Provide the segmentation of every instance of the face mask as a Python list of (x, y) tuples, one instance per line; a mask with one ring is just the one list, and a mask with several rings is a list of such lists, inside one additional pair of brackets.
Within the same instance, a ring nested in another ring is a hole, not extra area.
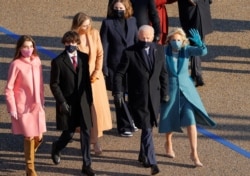
[(69, 52), (70, 53), (72, 53), (77, 50), (77, 46), (71, 45), (67, 45), (66, 47), (65, 45), (65, 50)]
[(124, 18), (125, 14), (125, 11), (123, 10), (114, 10), (114, 13), (115, 17), (120, 18)]
[(26, 58), (26, 57), (30, 57), (32, 54), (34, 49), (32, 48), (30, 49), (21, 49), (21, 52), (22, 56)]
[(153, 42), (140, 41), (138, 42), (141, 48), (146, 48), (151, 46), (149, 45)]
[(182, 46), (182, 41), (176, 41), (172, 40), (171, 42), (170, 40), (170, 44), (172, 48), (176, 50), (180, 50)]

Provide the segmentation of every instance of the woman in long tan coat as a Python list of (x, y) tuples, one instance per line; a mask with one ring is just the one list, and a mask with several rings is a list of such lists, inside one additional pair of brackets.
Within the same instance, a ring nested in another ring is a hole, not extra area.
[(103, 50), (98, 30), (94, 29), (91, 25), (92, 20), (89, 16), (84, 13), (80, 12), (74, 16), (71, 29), (77, 32), (80, 36), (81, 43), (79, 44), (78, 49), (82, 52), (89, 54), (89, 68), (91, 80), (93, 99), (93, 105), (91, 109), (92, 113), (93, 127), (91, 131), (91, 142), (94, 146), (94, 150), (97, 155), (102, 153), (102, 150), (98, 142), (99, 137), (103, 136), (103, 131), (108, 130), (112, 128), (112, 122), (110, 108), (104, 78), (102, 71), (103, 61)]

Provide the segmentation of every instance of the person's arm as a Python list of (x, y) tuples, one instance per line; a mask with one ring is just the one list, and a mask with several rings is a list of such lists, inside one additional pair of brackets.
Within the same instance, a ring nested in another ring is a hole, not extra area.
[(156, 41), (156, 42), (160, 40), (161, 31), (160, 26), (160, 21), (158, 13), (156, 7), (155, 0), (149, 0), (148, 3), (149, 1), (148, 8), (149, 20), (150, 20), (155, 31), (154, 41)]
[(94, 37), (95, 41), (93, 41), (96, 46), (96, 51), (93, 52), (96, 52), (96, 56), (94, 70), (91, 74), (91, 81), (92, 83), (96, 81), (98, 79), (99, 79), (101, 73), (102, 75), (103, 61), (103, 49), (99, 33), (96, 29), (95, 31), (95, 35), (94, 33), (95, 39)]
[(17, 113), (16, 103), (14, 95), (14, 86), (19, 70), (15, 65), (12, 61), (12, 63), (10, 65), (8, 73), (8, 77), (7, 82), (5, 89), (6, 102), (7, 106), (7, 110), (9, 113), (13, 113), (10, 115), (12, 116)]
[(59, 85), (60, 85), (60, 76), (61, 72), (60, 74), (60, 69), (57, 62), (56, 63), (56, 59), (54, 59), (51, 61), (51, 65), (50, 82), (50, 88), (52, 93), (54, 97), (57, 102), (57, 103), (61, 104), (65, 102), (66, 102), (66, 100), (63, 95), (63, 94)]
[(100, 30), (101, 44), (102, 42), (103, 50), (103, 66), (102, 71), (103, 69), (103, 74), (106, 76), (108, 76), (109, 72), (108, 71), (107, 58), (108, 60), (109, 43), (108, 36), (108, 25), (107, 27), (106, 22), (105, 19), (102, 23)]

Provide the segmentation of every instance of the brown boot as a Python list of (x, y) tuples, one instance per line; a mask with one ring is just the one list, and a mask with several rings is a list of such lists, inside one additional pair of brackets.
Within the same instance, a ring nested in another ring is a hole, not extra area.
[(43, 138), (42, 137), (39, 141), (39, 137), (35, 137), (37, 138), (34, 138), (34, 144), (35, 142), (34, 147), (34, 152), (36, 153), (37, 150), (42, 143), (43, 142)]
[(35, 144), (34, 139), (24, 139), (24, 151), (26, 166), (26, 175), (29, 176), (37, 176), (34, 165), (34, 160), (35, 156), (34, 147)]

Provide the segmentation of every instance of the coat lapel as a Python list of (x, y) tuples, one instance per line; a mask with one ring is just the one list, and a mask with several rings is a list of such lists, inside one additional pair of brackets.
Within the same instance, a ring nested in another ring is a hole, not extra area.
[(121, 26), (118, 20), (113, 20), (114, 26), (115, 31), (121, 36), (122, 40), (122, 41), (126, 43), (126, 36), (125, 32), (122, 31), (124, 31)]
[(63, 62), (66, 63), (64, 64), (68, 66), (70, 70), (71, 70), (75, 73), (76, 73), (74, 69), (73, 65), (70, 59), (68, 54), (67, 53), (66, 51), (64, 55)]

